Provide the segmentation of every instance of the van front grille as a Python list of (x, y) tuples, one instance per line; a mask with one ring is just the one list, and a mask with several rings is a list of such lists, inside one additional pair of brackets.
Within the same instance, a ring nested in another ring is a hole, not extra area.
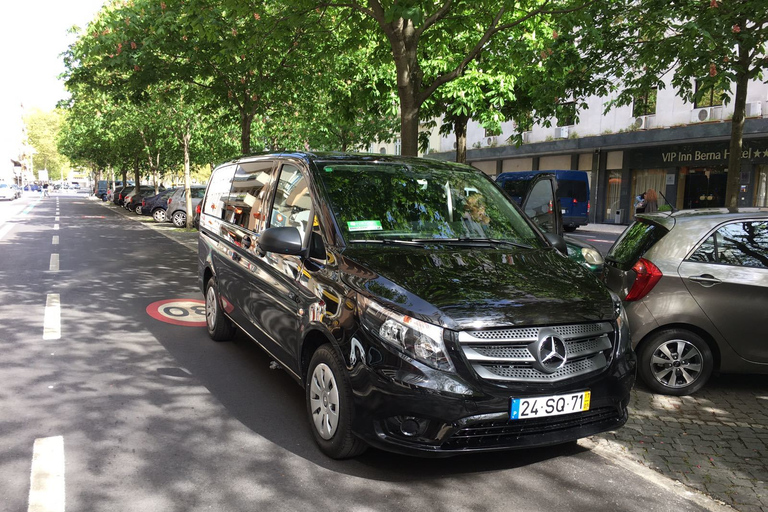
[[(458, 333), (458, 339), (464, 355), (476, 374), (485, 380), (515, 382), (554, 382), (580, 376), (588, 375), (602, 370), (610, 364), (614, 337), (614, 330), (610, 322), (544, 327), (471, 331), (462, 331)], [(545, 328), (547, 332), (554, 333), (563, 340), (565, 346), (566, 362), (562, 367), (551, 373), (540, 370), (534, 355), (534, 346), (538, 342), (540, 333)]]

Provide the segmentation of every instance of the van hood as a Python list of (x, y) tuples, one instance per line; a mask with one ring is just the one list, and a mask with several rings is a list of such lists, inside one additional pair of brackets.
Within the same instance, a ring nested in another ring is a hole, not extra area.
[(440, 248), (378, 246), (374, 247), (348, 247), (339, 258), (340, 271), (350, 286), (385, 303), (394, 303), (412, 314), (432, 323), (456, 330), (496, 326), (548, 325), (613, 320), (613, 303), (610, 294), (598, 279), (581, 266), (563, 256), (554, 249), (508, 249), (444, 246)]

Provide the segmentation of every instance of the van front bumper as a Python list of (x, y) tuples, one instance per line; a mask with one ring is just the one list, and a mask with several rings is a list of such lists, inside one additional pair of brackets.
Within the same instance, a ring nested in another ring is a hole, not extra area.
[[(636, 357), (630, 352), (615, 359), (609, 367), (595, 375), (543, 386), (501, 386), (482, 381), (471, 383), (458, 376), (436, 371), (401, 355), (401, 363), (398, 368), (368, 367), (352, 372), (355, 411), (353, 421), (353, 432), (370, 445), (389, 451), (420, 456), (449, 456), (464, 453), (530, 448), (560, 444), (621, 427), (628, 419), (627, 409), (636, 371)], [(581, 392), (591, 391), (590, 410), (576, 413), (519, 420), (510, 419), (511, 399), (526, 398)]]

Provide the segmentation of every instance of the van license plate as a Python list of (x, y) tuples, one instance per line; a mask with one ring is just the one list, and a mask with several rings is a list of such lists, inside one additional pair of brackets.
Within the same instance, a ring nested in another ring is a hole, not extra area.
[(512, 398), (511, 402), (510, 419), (514, 420), (521, 419), (534, 418), (567, 414), (586, 411), (590, 409), (591, 394), (590, 390), (578, 393), (530, 398)]
[(566, 209), (562, 208), (564, 209), (561, 209), (561, 213), (564, 214), (566, 214)]

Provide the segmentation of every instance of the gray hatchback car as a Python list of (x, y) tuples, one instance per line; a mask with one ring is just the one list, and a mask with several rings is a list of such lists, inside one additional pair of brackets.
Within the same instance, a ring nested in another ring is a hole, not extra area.
[[(185, 188), (181, 185), (168, 199), (165, 220), (172, 223), (177, 227), (185, 227), (187, 216), (186, 209)], [(190, 187), (191, 193), (192, 209), (193, 211), (201, 201), (205, 193), (206, 185), (193, 185)]]
[(768, 338), (765, 334), (765, 322), (768, 311), (768, 208), (725, 209), (721, 208), (641, 215), (617, 240), (606, 257), (603, 278), (608, 287), (622, 297), (629, 319), (632, 341), (637, 353), (640, 378), (655, 392), (673, 395), (685, 395), (695, 392), (704, 385), (713, 372), (734, 373), (768, 373)]

